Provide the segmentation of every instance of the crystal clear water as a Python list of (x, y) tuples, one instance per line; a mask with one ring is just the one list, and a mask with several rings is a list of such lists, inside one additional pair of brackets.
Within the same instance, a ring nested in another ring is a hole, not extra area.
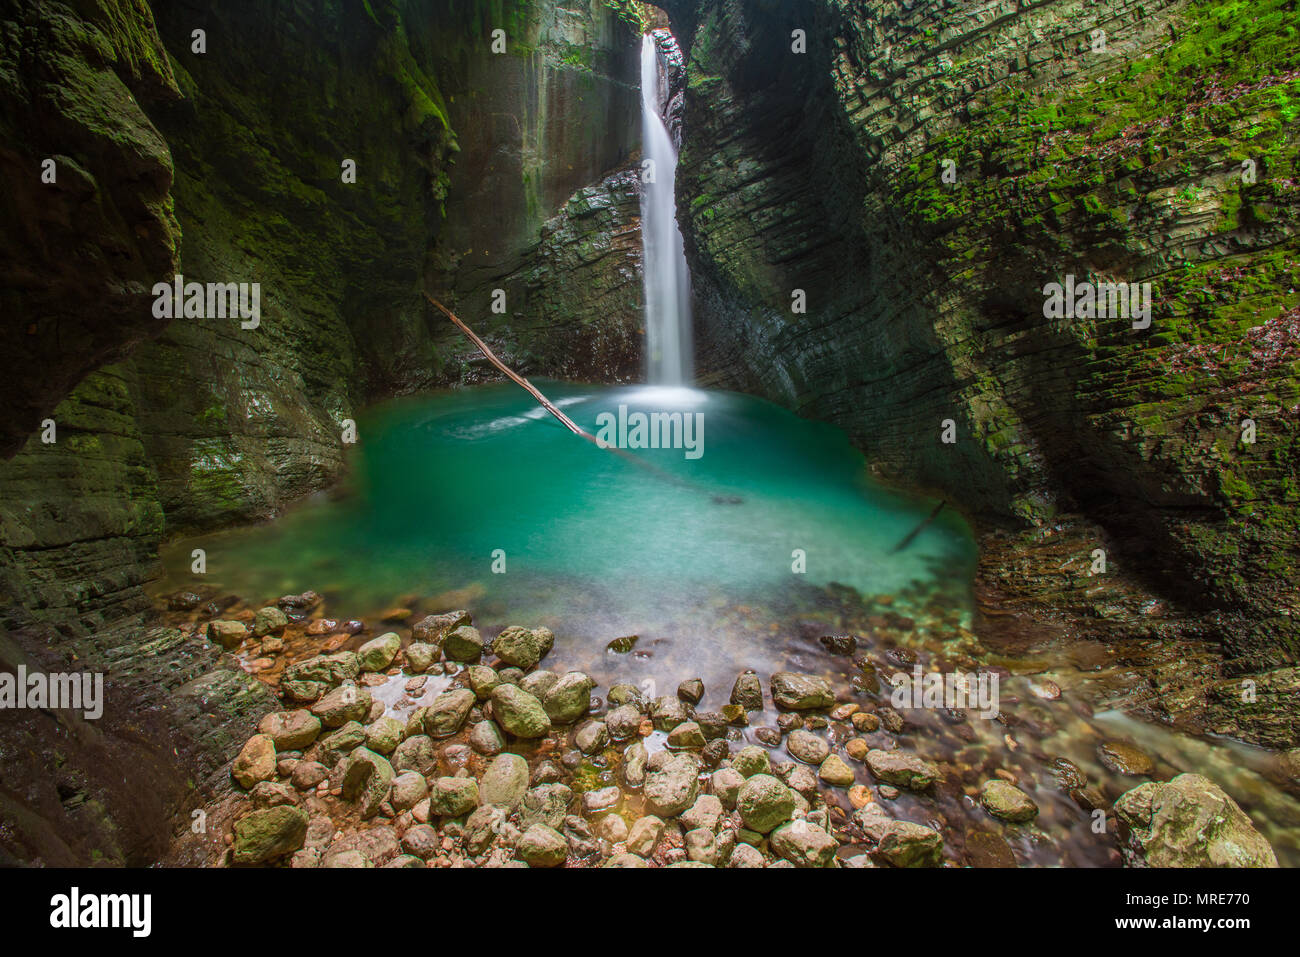
[[(203, 581), (255, 601), (310, 588), (327, 596), (335, 615), (358, 616), (451, 592), (444, 602), (507, 617), (495, 624), (548, 624), (571, 665), (599, 656), (611, 638), (640, 633), (647, 643), (688, 632), (657, 653), (656, 680), (675, 682), (697, 673), (730, 684), (737, 670), (736, 647), (709, 641), (721, 608), (752, 602), (771, 604), (791, 590), (837, 582), (868, 594), (899, 593), (911, 586), (940, 589), (958, 612), (967, 612), (975, 551), (971, 535), (959, 517), (943, 513), (898, 556), (888, 552), (929, 513), (933, 503), (905, 498), (868, 480), (863, 459), (837, 429), (802, 420), (769, 403), (736, 394), (647, 387), (600, 388), (539, 381), (539, 388), (580, 425), (594, 432), (601, 412), (669, 410), (701, 415), (702, 455), (688, 460), (683, 449), (649, 449), (636, 453), (657, 472), (573, 436), (514, 385), (501, 385), (387, 403), (370, 409), (359, 422), (360, 443), (351, 452), (351, 474), (341, 493), (309, 501), (270, 525), (224, 533), (169, 549), (175, 584), (189, 583), (189, 548), (206, 547), (208, 571)], [(745, 666), (763, 668), (782, 655), (783, 635), (770, 635), (770, 648), (753, 645)], [(806, 572), (794, 572), (801, 551)]]
[(693, 375), (689, 274), (684, 252), (684, 242), (676, 220), (675, 191), (676, 150), (660, 113), (667, 95), (657, 47), (651, 35), (642, 37), (641, 76), (643, 159), (653, 163), (651, 180), (642, 187), (642, 229), (649, 383), (680, 385), (691, 383)]

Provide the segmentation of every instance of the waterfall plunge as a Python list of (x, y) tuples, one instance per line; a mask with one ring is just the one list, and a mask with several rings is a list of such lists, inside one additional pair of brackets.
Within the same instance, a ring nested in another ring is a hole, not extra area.
[(681, 233), (677, 225), (674, 192), (677, 155), (660, 111), (666, 100), (666, 85), (659, 67), (659, 53), (652, 35), (642, 36), (641, 73), (643, 159), (652, 161), (651, 182), (643, 183), (641, 209), (649, 384), (690, 385), (693, 375), (689, 276)]

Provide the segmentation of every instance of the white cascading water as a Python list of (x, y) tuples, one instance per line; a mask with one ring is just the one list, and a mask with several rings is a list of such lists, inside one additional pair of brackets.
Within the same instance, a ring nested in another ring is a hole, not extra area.
[(643, 36), (641, 75), (643, 160), (653, 160), (653, 181), (643, 184), (641, 207), (649, 384), (689, 386), (693, 377), (693, 367), (689, 275), (684, 253), (684, 242), (676, 220), (675, 193), (676, 152), (660, 111), (666, 100), (666, 84), (659, 66), (659, 53), (652, 35)]

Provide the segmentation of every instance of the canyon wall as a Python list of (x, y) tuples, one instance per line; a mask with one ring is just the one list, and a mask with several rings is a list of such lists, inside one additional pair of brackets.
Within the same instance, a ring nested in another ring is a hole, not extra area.
[[(882, 476), (936, 491), (988, 529), (1023, 535), (1027, 547), (1066, 526), (1077, 531), (1079, 555), (1052, 581), (1031, 583), (1054, 600), (1086, 579), (1092, 546), (1109, 549), (1108, 572), (1185, 611), (1184, 631), (1221, 644), (1227, 661), (1202, 706), (1216, 730), (1290, 747), (1300, 739), (1297, 505), (1300, 501), (1297, 254), (1300, 65), (1294, 0), (1235, 3), (1044, 2), (805, 0), (781, 4), (664, 2), (690, 59), (678, 204), (695, 281), (700, 367), (711, 382), (749, 390), (846, 429)], [(1043, 287), (1070, 275), (1080, 282), (1151, 283), (1151, 325), (1138, 330), (1127, 317), (1048, 318)], [(1259, 700), (1244, 700), (1240, 675), (1259, 678)], [(1101, 629), (1107, 612), (1093, 601), (1088, 611)], [(1158, 633), (1140, 620), (1129, 632)]]
[[(68, 864), (98, 853), (115, 862), (150, 863), (162, 840), (152, 803), (180, 802), (171, 741), (183, 742), (189, 776), (216, 776), (254, 717), (274, 707), (263, 688), (200, 635), (150, 628), (148, 590), (165, 537), (268, 518), (304, 495), (332, 484), (345, 466), (342, 423), (375, 398), (478, 380), (489, 375), (462, 337), (423, 297), (426, 289), (454, 307), (525, 372), (585, 379), (630, 378), (640, 371), (639, 184), (631, 169), (638, 146), (637, 32), (599, 0), (254, 0), (234, 6), (172, 0), (0, 1), (0, 220), (0, 330), (6, 415), (0, 433), (0, 665), (107, 673), (109, 709), (101, 722), (48, 723), (45, 715), (7, 712), (0, 721), (0, 746), (7, 754), (60, 755), (58, 775), (31, 766), (22, 796), (0, 788), (0, 815), (18, 859)], [(232, 317), (157, 317), (151, 287), (177, 273), (190, 282), (260, 283), (260, 323), (249, 329)], [(485, 304), (496, 287), (508, 289), (507, 312), (489, 315)], [(118, 766), (140, 767), (143, 778), (112, 776)], [(505, 30), (505, 52), (491, 50), (496, 29)]]

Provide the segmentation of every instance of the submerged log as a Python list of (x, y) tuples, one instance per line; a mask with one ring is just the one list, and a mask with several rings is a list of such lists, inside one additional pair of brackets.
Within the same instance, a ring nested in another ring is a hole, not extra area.
[(910, 545), (915, 538), (935, 519), (946, 505), (946, 501), (941, 501), (925, 519), (920, 523), (891, 550), (889, 554), (895, 554), (900, 552)]

